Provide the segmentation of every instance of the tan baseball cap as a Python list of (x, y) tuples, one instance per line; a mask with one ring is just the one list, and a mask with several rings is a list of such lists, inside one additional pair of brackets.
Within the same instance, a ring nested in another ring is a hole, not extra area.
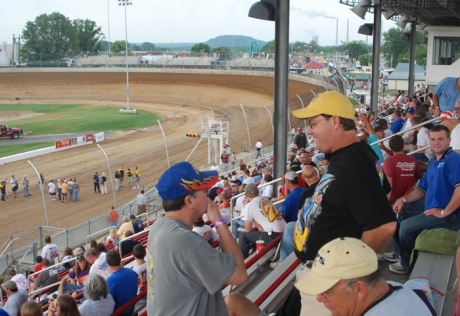
[(376, 253), (368, 246), (359, 239), (346, 237), (342, 237), (329, 242), (320, 249), (311, 269), (311, 270), (305, 277), (294, 285), (299, 291), (308, 295), (317, 295), (327, 291), (341, 280), (353, 279), (366, 276), (371, 274), (378, 270), (378, 259)]

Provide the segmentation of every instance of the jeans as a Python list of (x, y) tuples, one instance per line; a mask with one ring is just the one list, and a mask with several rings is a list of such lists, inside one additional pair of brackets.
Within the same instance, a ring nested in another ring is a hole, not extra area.
[(24, 193), (24, 197), (26, 197), (30, 195), (29, 191), (29, 187), (28, 186), (24, 186), (24, 191), (23, 189)]
[(429, 162), (429, 158), (423, 153), (415, 153), (411, 155), (413, 157), (418, 160), (422, 162)]
[(424, 213), (425, 207), (425, 198), (422, 199), (415, 202), (405, 204), (402, 211), (397, 215), (397, 227), (395, 233), (393, 237), (393, 246), (395, 254), (401, 255), (400, 244), (400, 239), (399, 234), (401, 223), (405, 220), (414, 216), (420, 215)]
[(222, 170), (226, 172), (227, 170), (228, 172), (228, 163), (222, 163)]
[(249, 232), (240, 232), (239, 241), (239, 246), (243, 254), (245, 260), (249, 256), (249, 252), (251, 249), (255, 251), (256, 247), (256, 241), (259, 240), (264, 240), (265, 242), (265, 246), (279, 235), (280, 233), (273, 232), (271, 235), (267, 235), (269, 234), (265, 232), (264, 233), (257, 231), (253, 231)]
[(62, 200), (62, 188), (58, 188), (58, 199), (61, 200)]
[[(405, 268), (409, 267), (411, 253), (415, 246), (416, 239), (421, 232), (426, 229), (444, 228), (456, 231), (460, 229), (460, 219), (456, 214), (451, 214), (444, 218), (437, 218), (433, 216), (428, 216), (422, 213), (415, 214), (420, 205), (410, 205), (418, 202), (408, 204), (404, 206), (403, 213), (407, 212), (405, 219), (402, 220), (399, 225), (399, 253), (401, 257), (401, 265)], [(413, 216), (408, 216), (412, 211)]]
[(79, 190), (80, 189), (73, 189), (73, 201), (76, 202), (80, 201)]
[(244, 229), (245, 225), (245, 221), (241, 219), (237, 220), (234, 220), (232, 224), (232, 233), (235, 238), (237, 238), (239, 237), (239, 233), (238, 228), (243, 227)]
[(294, 251), (293, 238), (296, 222), (291, 222), (286, 224), (284, 232), (281, 243), (280, 251), (280, 255), (279, 262), (281, 262), (284, 260)]

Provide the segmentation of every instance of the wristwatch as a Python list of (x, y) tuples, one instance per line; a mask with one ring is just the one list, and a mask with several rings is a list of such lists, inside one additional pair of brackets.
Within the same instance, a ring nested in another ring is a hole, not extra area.
[(441, 211), (442, 212), (440, 212), (442, 217), (445, 217), (444, 210), (443, 208)]

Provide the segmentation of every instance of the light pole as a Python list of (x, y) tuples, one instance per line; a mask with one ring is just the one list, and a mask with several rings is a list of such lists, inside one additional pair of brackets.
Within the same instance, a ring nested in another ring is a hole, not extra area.
[(109, 6), (110, 0), (107, 0), (108, 12), (108, 53), (106, 53), (110, 56), (111, 45), (110, 40), (110, 11)]
[(129, 78), (129, 74), (128, 53), (128, 46), (127, 25), (127, 6), (132, 5), (134, 4), (129, 0), (118, 0), (119, 4), (119, 6), (124, 6), (125, 24), (125, 50), (126, 72), (126, 78), (127, 84), (126, 88), (127, 108), (124, 110), (120, 109), (120, 113), (136, 113), (136, 110), (131, 110), (130, 107), (130, 95)]

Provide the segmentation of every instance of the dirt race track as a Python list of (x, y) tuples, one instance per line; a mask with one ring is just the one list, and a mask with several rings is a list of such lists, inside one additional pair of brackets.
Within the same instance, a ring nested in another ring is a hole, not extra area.
[[(274, 79), (267, 77), (223, 75), (149, 73), (130, 73), (131, 107), (156, 112), (164, 117), (163, 127), (167, 136), (171, 163), (184, 161), (199, 139), (185, 137), (186, 132), (200, 132), (201, 121), (211, 117), (211, 108), (217, 116), (228, 112), (221, 119), (230, 121), (231, 148), (238, 152), (243, 150), (239, 144), (248, 143), (244, 118), (239, 103), (243, 104), (251, 123), (250, 128), (252, 146), (260, 138), (265, 146), (274, 143), (268, 114), (264, 106), (273, 109)], [(102, 105), (111, 105), (116, 110), (126, 106), (125, 90), (126, 84), (125, 73), (70, 73), (0, 73), (0, 104), (19, 102), (24, 104), (63, 103)], [(109, 194), (103, 195), (93, 193), (92, 177), (95, 171), (108, 173), (104, 156), (94, 144), (31, 159), (38, 170), (44, 174), (47, 183), (50, 179), (76, 177), (81, 185), (81, 201), (77, 203), (50, 202), (47, 196), (50, 227), (67, 228), (108, 211), (114, 202), (108, 182)], [(101, 144), (109, 156), (113, 170), (122, 164), (133, 169), (137, 165), (141, 171), (141, 185), (150, 185), (158, 180), (167, 163), (161, 132), (158, 125), (140, 130), (119, 131)], [(9, 236), (46, 223), (41, 196), (38, 190), (38, 179), (29, 164), (26, 160), (0, 166), (0, 179), (6, 178), (8, 183), (7, 195), (11, 193), (9, 181), (13, 173), (19, 181), (27, 174), (32, 188), (32, 196), (26, 198), (22, 196), (22, 184), (19, 185), (19, 197), (0, 204), (0, 246)], [(189, 161), (198, 167), (207, 163), (207, 143), (204, 139)], [(125, 186), (117, 194), (118, 206), (133, 200), (139, 191)], [(289, 98), (316, 87), (302, 82), (289, 81)], [(12, 143), (12, 140), (0, 140), (0, 146)], [(21, 101), (13, 101), (13, 97), (19, 97)]]

